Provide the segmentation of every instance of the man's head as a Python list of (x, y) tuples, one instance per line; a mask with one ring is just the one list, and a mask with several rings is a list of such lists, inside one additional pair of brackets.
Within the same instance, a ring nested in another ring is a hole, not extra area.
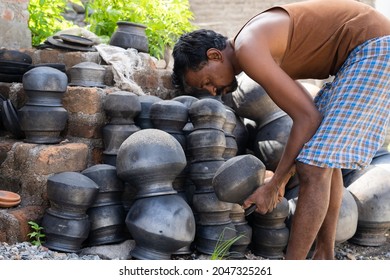
[(183, 34), (176, 43), (173, 50), (174, 65), (173, 69), (172, 80), (175, 88), (187, 94), (196, 95), (196, 92), (204, 94), (205, 90), (213, 95), (218, 95), (235, 90), (237, 83), (231, 66), (223, 53), (227, 46), (227, 37), (210, 30), (201, 29), (189, 33)]

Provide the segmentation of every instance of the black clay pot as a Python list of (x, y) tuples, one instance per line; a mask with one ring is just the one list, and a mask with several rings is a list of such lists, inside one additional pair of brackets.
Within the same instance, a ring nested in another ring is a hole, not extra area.
[(187, 151), (191, 157), (192, 161), (202, 161), (219, 160), (223, 159), (223, 154), (225, 150), (226, 146), (226, 139), (225, 134), (223, 130), (213, 129), (196, 129), (187, 135)]
[(237, 124), (237, 120), (235, 112), (230, 108), (226, 106), (225, 105), (226, 111), (226, 119), (224, 124), (222, 128), (227, 135), (233, 135), (233, 132)]
[(194, 210), (198, 215), (197, 224), (204, 225), (217, 225), (229, 223), (231, 222), (230, 215), (233, 206), (231, 203), (220, 201), (217, 197), (214, 192), (195, 192), (193, 195), (192, 205)]
[[(196, 229), (195, 244), (197, 251), (208, 255), (212, 255), (219, 243), (220, 247), (223, 243), (236, 238), (237, 234), (234, 224), (231, 222), (223, 225), (198, 225)], [(225, 257), (231, 253), (227, 250)]]
[(224, 124), (226, 120), (226, 108), (221, 102), (211, 98), (205, 98), (197, 101), (192, 104), (189, 110), (189, 117), (192, 123), (193, 123), (194, 129), (215, 129), (222, 130)]
[(289, 231), (287, 227), (279, 228), (275, 229), (271, 228), (265, 228), (255, 225), (252, 228), (252, 237), (251, 250), (255, 255), (271, 259), (282, 259), (284, 256), (284, 251), (287, 247), (289, 235)]
[(126, 139), (120, 147), (118, 152), (116, 165), (119, 178), (129, 183), (138, 189), (137, 198), (151, 196), (176, 193), (172, 185), (173, 180), (180, 174), (187, 164), (184, 152), (179, 142), (172, 136), (166, 132), (156, 129), (143, 129), (134, 133)]
[(124, 21), (118, 21), (116, 30), (113, 34), (110, 41), (110, 45), (117, 46), (125, 49), (130, 48), (136, 49), (141, 52), (148, 52), (148, 40), (145, 32), (146, 26), (142, 24)]
[(265, 177), (265, 173), (266, 169), (263, 163), (253, 155), (248, 154), (246, 155), (236, 156), (226, 161), (216, 172), (213, 178), (212, 183), (215, 192), (218, 198), (223, 201), (234, 203), (242, 204), (247, 197), (254, 192), (257, 188), (263, 184)]
[(292, 125), (292, 120), (287, 114), (270, 122), (263, 127), (259, 127), (256, 136), (255, 142), (253, 146), (253, 151), (256, 156), (263, 162), (268, 170), (275, 171), (283, 152), (289, 136)]
[(182, 103), (178, 101), (170, 100), (164, 100), (153, 103), (150, 109), (150, 117), (154, 127), (161, 130), (165, 131), (169, 133), (176, 133), (181, 132), (188, 120), (188, 108)]
[(62, 93), (66, 92), (68, 84), (68, 78), (66, 74), (59, 70), (51, 67), (42, 66), (44, 67), (40, 67), (34, 68), (26, 72), (23, 76), (23, 87), (26, 92), (38, 92), (42, 93), (45, 92)]
[(125, 223), (126, 213), (124, 208), (122, 204), (115, 205), (106, 205), (104, 206), (92, 207), (87, 210), (87, 214), (89, 218), (90, 224), (90, 229), (88, 237), (85, 243), (89, 246), (93, 246), (107, 244), (117, 243), (126, 240), (127, 236), (127, 231)]
[(245, 74), (241, 74), (238, 78), (238, 86), (237, 90), (232, 93), (233, 103), (233, 107), (236, 113), (242, 117), (250, 119), (255, 121), (259, 127), (263, 126), (284, 115), (286, 113), (280, 109), (272, 100), (261, 86)]
[(68, 118), (68, 112), (62, 107), (31, 106), (27, 105), (18, 110), (18, 115), (21, 129), (25, 135), (25, 142), (41, 144), (54, 144), (58, 143), (62, 140), (61, 133), (65, 128), (66, 123)]
[(122, 204), (122, 195), (124, 190), (124, 186), (122, 181), (118, 178), (116, 169), (114, 166), (106, 164), (96, 164), (86, 169), (81, 172), (82, 175), (86, 176), (95, 182), (99, 186), (99, 191), (91, 207), (103, 206), (108, 205)]
[(225, 160), (212, 160), (210, 161), (197, 161), (199, 162), (194, 161), (190, 163), (189, 170), (189, 178), (194, 184), (197, 192), (207, 192), (214, 191), (213, 184), (212, 186), (212, 181), (216, 171), (224, 164)]
[(47, 194), (52, 210), (59, 213), (65, 217), (71, 218), (84, 217), (87, 210), (94, 202), (99, 190), (98, 185), (93, 180), (82, 174), (77, 172), (62, 172), (50, 176), (47, 181)]
[(138, 96), (141, 106), (141, 111), (135, 119), (135, 122), (141, 129), (154, 128), (153, 124), (150, 117), (150, 110), (152, 105), (156, 102), (158, 102), (162, 100), (162, 99), (156, 96), (150, 95), (140, 95), (142, 96)]
[(62, 215), (58, 215), (60, 212), (54, 211), (50, 208), (48, 208), (43, 216), (42, 221), (43, 232), (45, 235), (45, 241), (44, 246), (52, 250), (66, 252), (74, 253), (78, 253), (82, 248), (82, 244), (88, 237), (90, 227), (90, 223), (87, 215), (79, 217), (75, 217), (69, 218)]
[(125, 91), (119, 91), (108, 94), (104, 103), (104, 110), (107, 115), (109, 119), (110, 124), (121, 125), (127, 125), (134, 124), (134, 120), (138, 115), (141, 111), (141, 104), (137, 95), (133, 93)]
[(390, 180), (390, 171), (379, 166), (372, 165), (363, 170), (356, 170), (344, 178), (344, 185), (352, 194), (356, 201), (358, 208), (358, 225), (355, 235), (348, 241), (365, 246), (380, 246), (386, 242), (386, 233), (390, 227), (390, 189), (389, 184)]
[(99, 87), (104, 88), (105, 86), (104, 81), (106, 69), (102, 66), (96, 63), (92, 62), (82, 62), (73, 66), (69, 71), (71, 78), (71, 82), (70, 80), (69, 86), (95, 87)]
[(222, 157), (226, 160), (230, 159), (236, 156), (238, 151), (238, 148), (236, 139), (234, 135), (226, 135), (225, 133), (225, 138), (226, 146), (224, 151), (222, 155)]
[(166, 260), (170, 259), (172, 254), (181, 248), (187, 246), (193, 242), (195, 235), (196, 226), (194, 217), (191, 209), (185, 201), (178, 195), (164, 195), (144, 198), (136, 200), (130, 209), (126, 218), (126, 224), (131, 235), (135, 241), (136, 245), (131, 252), (131, 256), (137, 259)]
[(136, 132), (140, 130), (140, 128), (133, 124), (115, 124), (107, 123), (102, 129), (103, 139), (104, 149), (105, 147), (104, 154), (117, 155), (119, 149), (123, 142), (131, 135)]

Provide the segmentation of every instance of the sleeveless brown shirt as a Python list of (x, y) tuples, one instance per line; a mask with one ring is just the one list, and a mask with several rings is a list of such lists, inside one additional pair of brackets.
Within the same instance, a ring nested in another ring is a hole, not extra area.
[(336, 73), (347, 58), (350, 52), (356, 47), (369, 39), (383, 36), (390, 35), (390, 20), (370, 6), (353, 0), (312, 0), (273, 7), (267, 10), (278, 8), (284, 9), (289, 14), (291, 21), (287, 48), (281, 63), (281, 68), (294, 79), (304, 79), (309, 78), (320, 79), (324, 79)]

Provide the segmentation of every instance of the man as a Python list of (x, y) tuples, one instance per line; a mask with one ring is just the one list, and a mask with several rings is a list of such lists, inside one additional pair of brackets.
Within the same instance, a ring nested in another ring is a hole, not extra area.
[[(243, 204), (244, 209), (255, 202), (259, 213), (271, 212), (283, 195), (286, 183), (296, 169), (299, 180), (300, 190), (285, 259), (305, 259), (312, 245), (316, 241), (313, 259), (333, 259), (336, 228), (342, 197), (343, 183), (341, 169), (361, 169), (368, 165), (375, 153), (383, 144), (388, 123), (390, 106), (390, 20), (369, 6), (352, 0), (311, 0), (271, 8), (250, 19), (232, 40), (209, 30), (198, 30), (181, 36), (173, 49), (174, 65), (172, 79), (175, 86), (186, 93), (207, 90), (212, 96), (234, 91), (237, 84), (235, 77), (242, 71), (261, 85), (276, 104), (293, 119), (290, 135), (281, 158), (272, 178), (256, 190)], [(314, 100), (295, 80), (308, 78), (324, 79), (334, 75), (333, 81), (324, 85)]]

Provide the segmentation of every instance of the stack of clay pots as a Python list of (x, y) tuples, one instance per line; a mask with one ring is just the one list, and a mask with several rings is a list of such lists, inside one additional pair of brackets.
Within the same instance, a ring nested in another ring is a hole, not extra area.
[(122, 181), (117, 176), (116, 167), (106, 164), (97, 164), (82, 171), (81, 173), (94, 181), (99, 187), (99, 191), (92, 205), (88, 208), (87, 212), (91, 225), (88, 238), (85, 242), (86, 245), (91, 246), (116, 243), (126, 240), (127, 236), (127, 232), (125, 222), (125, 210), (122, 201), (122, 196), (124, 187)]
[(141, 128), (136, 125), (134, 120), (141, 110), (141, 105), (137, 95), (133, 93), (125, 91), (118, 91), (107, 95), (104, 105), (105, 112), (109, 121), (103, 128), (103, 141), (105, 150), (103, 152), (103, 163), (115, 166), (116, 164), (116, 157), (120, 146), (126, 138)]
[(194, 128), (187, 136), (187, 151), (190, 156), (191, 160), (189, 168), (189, 176), (195, 185), (195, 189), (192, 199), (192, 207), (197, 219), (196, 220), (197, 228), (195, 244), (198, 251), (207, 254), (212, 254), (217, 243), (224, 240), (229, 240), (235, 237), (236, 233), (230, 217), (230, 212), (232, 208), (231, 203), (221, 201), (217, 198), (212, 185), (212, 180), (216, 171), (225, 161), (223, 156), (226, 146), (226, 142), (225, 133), (223, 127), (226, 121), (226, 108), (222, 103), (214, 99), (208, 98), (204, 98), (192, 103), (189, 112), (189, 116)]
[(23, 87), (28, 99), (26, 103), (18, 112), (19, 120), (21, 128), (25, 135), (25, 142), (41, 144), (54, 144), (59, 143), (62, 139), (60, 135), (65, 128), (68, 116), (68, 112), (62, 107), (62, 98), (67, 89), (68, 81), (66, 74), (59, 70), (51, 67), (41, 66), (30, 70), (23, 75)]
[(42, 220), (42, 226), (44, 230), (45, 238), (45, 246), (50, 249), (66, 252), (80, 252), (83, 243), (88, 237), (90, 229), (90, 222), (87, 213), (88, 208), (93, 204), (99, 191), (99, 186), (93, 180), (82, 174), (77, 172), (62, 172), (50, 176), (47, 181), (47, 193), (51, 208), (47, 208)]
[(192, 210), (185, 200), (181, 197), (173, 187), (173, 181), (186, 166), (186, 159), (182, 146), (173, 136), (166, 132), (158, 129), (149, 128), (138, 131), (129, 136), (122, 144), (119, 149), (117, 159), (117, 171), (119, 178), (133, 186), (137, 189), (135, 200), (131, 206), (126, 217), (126, 225), (136, 245), (129, 255), (136, 259), (171, 259), (172, 254), (193, 242), (195, 235), (195, 220)]

